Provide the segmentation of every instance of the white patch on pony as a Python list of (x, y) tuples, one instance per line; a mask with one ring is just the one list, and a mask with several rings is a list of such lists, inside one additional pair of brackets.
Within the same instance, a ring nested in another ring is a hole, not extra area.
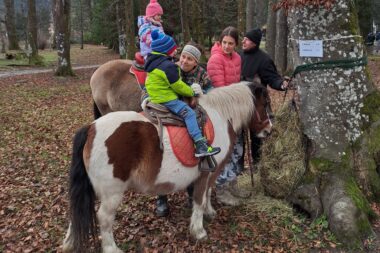
[(176, 157), (171, 146), (169, 137), (168, 132), (166, 127), (164, 127), (163, 132), (163, 136), (162, 140), (164, 149), (162, 162), (160, 171), (155, 182), (157, 184), (165, 183), (170, 182), (175, 186), (174, 191), (183, 190), (199, 176), (198, 166), (192, 167), (187, 167), (182, 164)]

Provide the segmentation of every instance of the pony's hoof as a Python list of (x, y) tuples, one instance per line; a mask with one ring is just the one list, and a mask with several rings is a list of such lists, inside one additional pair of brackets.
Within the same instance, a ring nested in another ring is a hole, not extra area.
[(204, 230), (199, 233), (195, 235), (197, 236), (195, 236), (197, 240), (206, 240), (207, 238), (207, 232)]
[(103, 250), (104, 253), (122, 253), (124, 252), (117, 247), (111, 246), (106, 246), (108, 247), (104, 247)]
[(73, 252), (73, 248), (71, 244), (64, 242), (64, 244), (62, 246), (62, 252), (65, 253)]
[(205, 218), (208, 220), (213, 220), (216, 216), (217, 212), (213, 209), (214, 210), (210, 210), (206, 213), (205, 214)]

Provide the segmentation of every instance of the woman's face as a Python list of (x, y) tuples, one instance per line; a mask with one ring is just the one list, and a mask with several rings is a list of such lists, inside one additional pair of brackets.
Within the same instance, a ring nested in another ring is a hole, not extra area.
[(221, 43), (221, 46), (224, 53), (229, 54), (233, 53), (235, 49), (236, 45), (235, 39), (233, 37), (226, 35), (228, 36), (224, 36)]
[(184, 72), (188, 72), (192, 70), (198, 64), (194, 58), (190, 54), (186, 53), (183, 52), (180, 57), (179, 63), (180, 61), (180, 67)]

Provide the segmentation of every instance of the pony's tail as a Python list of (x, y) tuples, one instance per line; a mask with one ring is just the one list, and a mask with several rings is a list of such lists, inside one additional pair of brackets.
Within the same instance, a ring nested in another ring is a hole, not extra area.
[(86, 251), (86, 247), (87, 247), (91, 236), (96, 240), (96, 230), (97, 226), (96, 222), (95, 203), (95, 193), (86, 171), (83, 159), (83, 151), (87, 138), (89, 126), (86, 126), (77, 131), (74, 137), (73, 142), (72, 162), (71, 163), (69, 188), (70, 210), (71, 228), (70, 235), (70, 239), (75, 252), (81, 252)]
[(93, 105), (93, 110), (94, 118), (95, 120), (101, 117), (102, 115), (100, 112), (99, 108), (98, 107), (95, 102), (94, 100)]

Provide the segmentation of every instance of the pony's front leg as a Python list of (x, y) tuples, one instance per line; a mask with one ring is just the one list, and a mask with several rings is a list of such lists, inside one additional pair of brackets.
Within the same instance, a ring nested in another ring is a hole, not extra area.
[(194, 201), (193, 204), (193, 209), (190, 224), (190, 234), (197, 239), (200, 240), (207, 238), (207, 233), (203, 226), (203, 222), (204, 206), (206, 205), (200, 205)]
[(115, 193), (109, 196), (104, 196), (104, 195), (100, 197), (101, 201), (100, 207), (97, 213), (100, 228), (100, 232), (102, 240), (102, 249), (103, 253), (122, 253), (123, 251), (118, 248), (115, 242), (112, 229), (114, 221), (117, 208), (122, 200), (123, 193)]

